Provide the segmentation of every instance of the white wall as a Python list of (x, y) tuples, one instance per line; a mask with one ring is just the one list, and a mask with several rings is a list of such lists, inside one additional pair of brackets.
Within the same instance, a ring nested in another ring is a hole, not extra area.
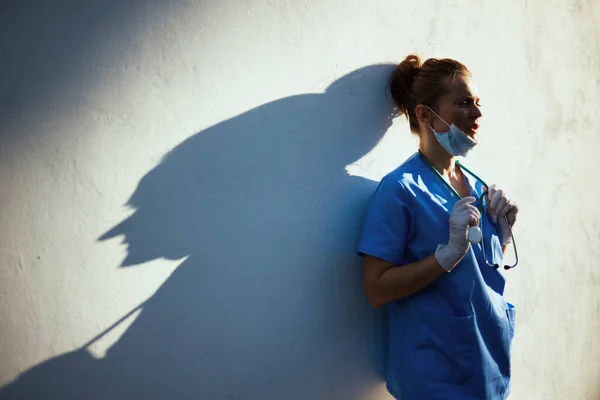
[(596, 399), (600, 397), (600, 269), (600, 213), (597, 206), (600, 190), (595, 181), (600, 101), (600, 3), (591, 1), (507, 1), (503, 2), (369, 1), (73, 1), (37, 2), (4, 1), (0, 11), (0, 327), (0, 398), (116, 399), (121, 398), (294, 399), (388, 399), (383, 383), (384, 339), (382, 314), (368, 306), (361, 291), (360, 260), (353, 254), (364, 208), (377, 180), (416, 149), (405, 121), (388, 122), (388, 102), (380, 95), (391, 66), (374, 64), (398, 61), (410, 52), (437, 57), (449, 56), (467, 63), (479, 84), (484, 108), (483, 142), (466, 164), (506, 189), (522, 208), (516, 234), (521, 264), (508, 274), (507, 298), (518, 306), (518, 325), (513, 357), (514, 383), (512, 399)]

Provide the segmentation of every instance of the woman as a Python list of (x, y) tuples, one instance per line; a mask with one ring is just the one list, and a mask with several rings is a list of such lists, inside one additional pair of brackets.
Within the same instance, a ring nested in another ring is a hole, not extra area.
[[(461, 62), (450, 59), (429, 59), (422, 64), (418, 56), (411, 55), (398, 65), (391, 78), (391, 92), (400, 113), (407, 116), (412, 133), (419, 137), (419, 150), (381, 181), (370, 203), (357, 252), (364, 257), (364, 289), (369, 302), (376, 307), (386, 306), (388, 319), (388, 361), (387, 388), (396, 399), (411, 400), (506, 399), (510, 390), (510, 348), (514, 332), (515, 308), (503, 299), (505, 279), (497, 268), (511, 239), (518, 208), (496, 185), (487, 186), (456, 161), (456, 156), (465, 156), (478, 142), (478, 121), (482, 115), (480, 101), (469, 71)], [(485, 212), (480, 213), (478, 205), (485, 203)]]

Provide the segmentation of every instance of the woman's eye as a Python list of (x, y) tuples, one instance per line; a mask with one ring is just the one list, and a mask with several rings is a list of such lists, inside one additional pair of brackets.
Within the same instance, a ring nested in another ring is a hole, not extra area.
[(474, 104), (478, 107), (481, 107), (481, 103), (479, 102), (474, 102), (474, 100), (472, 99), (463, 99), (465, 100), (461, 100), (459, 103), (460, 106), (471, 106), (469, 105)]

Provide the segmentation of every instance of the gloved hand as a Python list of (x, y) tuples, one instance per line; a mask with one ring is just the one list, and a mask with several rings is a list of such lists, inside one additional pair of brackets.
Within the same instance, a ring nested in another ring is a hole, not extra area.
[(477, 200), (473, 197), (465, 197), (456, 202), (449, 220), (449, 242), (445, 245), (438, 245), (435, 254), (436, 259), (445, 270), (449, 272), (461, 261), (468, 251), (470, 244), (467, 231), (470, 226), (475, 226), (479, 224), (480, 213), (478, 209), (470, 204)]
[(511, 235), (512, 228), (516, 222), (517, 216), (519, 210), (517, 204), (508, 199), (504, 191), (500, 189), (495, 185), (491, 185), (488, 189), (487, 199), (488, 205), (488, 213), (494, 222), (494, 223), (498, 222), (501, 236), (501, 245), (511, 244), (512, 240)]

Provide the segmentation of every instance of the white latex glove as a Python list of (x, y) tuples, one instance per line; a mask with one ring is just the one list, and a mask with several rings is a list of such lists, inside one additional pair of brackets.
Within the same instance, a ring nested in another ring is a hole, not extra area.
[(488, 214), (495, 224), (497, 221), (500, 229), (502, 245), (510, 244), (512, 242), (511, 235), (512, 228), (516, 221), (519, 209), (516, 203), (508, 198), (503, 190), (499, 189), (496, 185), (491, 185), (488, 189), (487, 199), (488, 207)]
[(438, 245), (435, 254), (436, 259), (445, 270), (449, 272), (461, 261), (468, 251), (470, 244), (468, 237), (468, 228), (479, 224), (480, 213), (478, 209), (470, 204), (477, 200), (473, 197), (464, 197), (457, 202), (454, 207), (449, 220), (449, 242), (445, 245)]

